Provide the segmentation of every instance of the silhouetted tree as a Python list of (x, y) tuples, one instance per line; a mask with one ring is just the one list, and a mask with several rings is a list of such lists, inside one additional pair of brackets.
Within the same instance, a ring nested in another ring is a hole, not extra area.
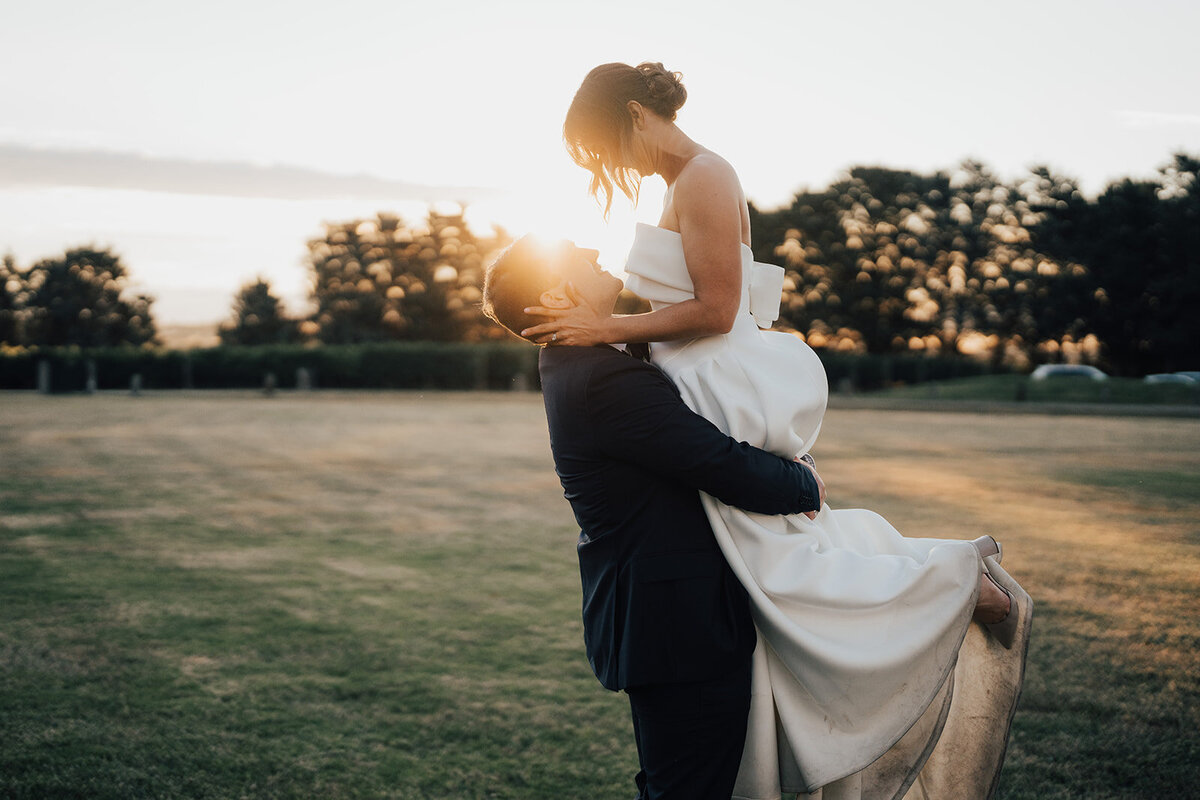
[(490, 239), (478, 239), (470, 230), (461, 213), (441, 213), (431, 210), (424, 224), (406, 225), (399, 217), (383, 213), (373, 220), (358, 220), (326, 226), (326, 236), (309, 242), (309, 261), (313, 275), (313, 299), (317, 307), (312, 321), (316, 336), (324, 343), (340, 343), (387, 340), (472, 341), (502, 337), (504, 333), (483, 317), (479, 310), (485, 256), (507, 242), (507, 235), (498, 229)]
[(22, 341), (19, 329), (19, 312), (23, 298), (24, 286), (24, 276), (19, 272), (14, 257), (7, 253), (0, 262), (0, 344), (17, 345)]
[(1018, 365), (1052, 356), (1059, 339), (1078, 337), (1082, 317), (1072, 305), (1059, 303), (1061, 292), (1076, 291), (1083, 267), (1062, 265), (1033, 246), (1030, 227), (1037, 224), (1040, 214), (1020, 187), (1003, 185), (982, 163), (967, 160), (952, 173), (923, 174), (877, 167), (856, 167), (824, 191), (799, 193), (789, 208), (767, 213), (751, 207), (756, 258), (782, 264), (787, 271), (781, 318), (806, 335), (813, 346), (880, 353), (901, 351), (966, 352)]
[(233, 318), (231, 322), (220, 326), (218, 333), (223, 344), (246, 345), (280, 344), (294, 342), (299, 338), (298, 321), (285, 317), (280, 299), (274, 295), (268, 282), (260, 278), (240, 288), (232, 306)]
[[(1065, 246), (1080, 235), (1089, 213), (1089, 203), (1080, 190), (1076, 180), (1055, 174), (1048, 166), (1037, 166), (1032, 169), (1030, 178), (1020, 186), (1038, 220), (1030, 229), (1033, 245), (1048, 256), (1038, 262), (1038, 290), (1044, 294), (1037, 305), (1037, 325), (1047, 348), (1056, 339), (1069, 339), (1079, 342), (1097, 333), (1095, 323), (1102, 295), (1098, 290), (1096, 274), (1082, 260), (1071, 258), (1071, 247)], [(1053, 360), (1053, 353), (1042, 353), (1049, 360)]]
[(128, 281), (126, 270), (119, 257), (108, 250), (84, 247), (69, 250), (61, 257), (41, 260), (32, 266), (26, 276), (27, 290), (24, 305), (28, 314), (24, 339), (29, 345), (99, 347), (128, 344), (139, 345), (155, 342), (156, 328), (151, 313), (152, 298), (140, 294), (127, 299), (122, 296)]
[(1132, 374), (1194, 368), (1200, 363), (1197, 345), (1200, 340), (1200, 247), (1200, 159), (1179, 153), (1161, 170), (1159, 180), (1137, 181), (1126, 179), (1109, 185), (1093, 204), (1058, 204), (1038, 231), (1041, 245), (1065, 258), (1087, 265), (1093, 275), (1091, 328), (1103, 342), (1108, 366), (1117, 373)]

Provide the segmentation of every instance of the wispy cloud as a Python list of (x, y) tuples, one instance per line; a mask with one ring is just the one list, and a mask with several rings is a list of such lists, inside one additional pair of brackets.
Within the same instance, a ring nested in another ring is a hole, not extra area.
[(1173, 126), (1200, 126), (1200, 113), (1158, 112), (1148, 111), (1122, 110), (1118, 112), (1124, 126), (1132, 128), (1151, 128)]
[(493, 196), (497, 191), (479, 187), (432, 186), (363, 175), (342, 175), (305, 168), (281, 165), (261, 166), (248, 163), (149, 157), (127, 152), (46, 148), (17, 144), (0, 144), (0, 188), (44, 186), (73, 186), (135, 190), (170, 193), (297, 200), (344, 198), (437, 202), (444, 201), (472, 202)]

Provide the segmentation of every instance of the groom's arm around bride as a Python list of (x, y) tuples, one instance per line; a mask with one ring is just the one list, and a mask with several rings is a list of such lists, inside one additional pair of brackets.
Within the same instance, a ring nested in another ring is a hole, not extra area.
[(539, 363), (555, 467), (581, 529), (578, 549), (584, 592), (585, 635), (590, 661), (600, 681), (610, 689), (675, 681), (701, 680), (726, 671), (752, 650), (755, 636), (744, 592), (719, 549), (697, 494), (699, 489), (747, 510), (771, 514), (799, 513), (819, 507), (817, 483), (808, 468), (729, 438), (685, 405), (671, 381), (655, 367), (606, 347), (556, 347), (543, 350)]

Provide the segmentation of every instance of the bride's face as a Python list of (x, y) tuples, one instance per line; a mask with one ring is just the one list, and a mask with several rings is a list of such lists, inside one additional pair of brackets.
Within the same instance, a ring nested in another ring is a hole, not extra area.
[(632, 136), (628, 140), (624, 141), (613, 147), (601, 150), (604, 165), (611, 171), (630, 169), (640, 172), (638, 154), (641, 149)]
[(598, 153), (605, 166), (612, 171), (630, 169), (644, 176), (654, 173), (653, 160), (651, 155), (652, 145), (643, 120), (645, 112), (639, 106), (636, 115), (631, 109), (631, 117), (625, 122), (628, 126), (625, 130), (615, 129), (589, 143), (585, 144), (585, 148)]

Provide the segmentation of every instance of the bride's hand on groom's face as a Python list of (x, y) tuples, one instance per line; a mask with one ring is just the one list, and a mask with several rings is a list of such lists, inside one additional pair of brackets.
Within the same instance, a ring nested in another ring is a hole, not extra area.
[(587, 346), (609, 342), (606, 336), (607, 325), (612, 319), (611, 315), (602, 314), (582, 299), (576, 292), (573, 285), (568, 284), (567, 292), (574, 304), (571, 308), (549, 308), (541, 306), (524, 308), (526, 315), (550, 318), (546, 322), (524, 329), (520, 334), (540, 344)]

